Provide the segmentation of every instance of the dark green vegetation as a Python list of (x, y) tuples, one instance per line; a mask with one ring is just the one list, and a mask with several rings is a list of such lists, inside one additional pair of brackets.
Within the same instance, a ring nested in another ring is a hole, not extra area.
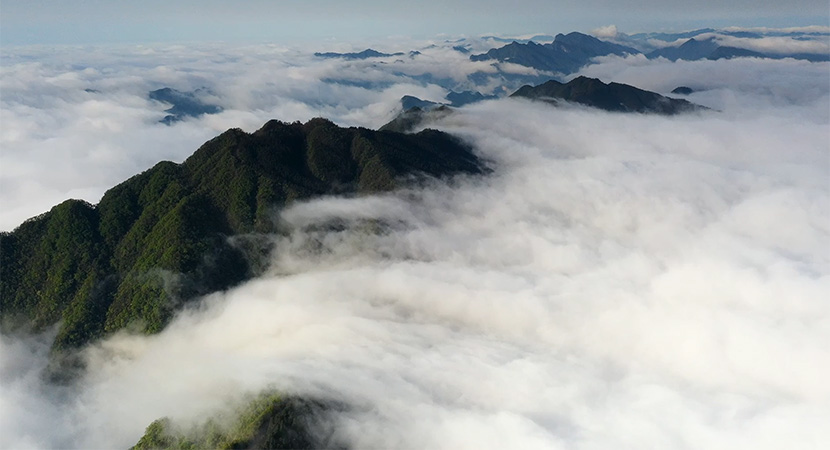
[(641, 53), (636, 49), (600, 40), (595, 37), (576, 32), (565, 35), (559, 33), (551, 44), (538, 44), (531, 41), (524, 44), (515, 41), (503, 47), (490, 50), (483, 54), (470, 56), (471, 61), (481, 61), (494, 60), (522, 65), (545, 71), (567, 74), (575, 72), (589, 63), (591, 59), (599, 56), (636, 54)]
[(229, 417), (214, 418), (188, 429), (177, 428), (169, 419), (159, 419), (149, 425), (144, 434), (132, 449), (137, 450), (168, 449), (194, 450), (205, 449), (303, 449), (329, 448), (334, 447), (326, 435), (323, 417), (330, 406), (314, 401), (291, 397), (282, 397), (276, 394), (266, 394), (246, 404), (244, 408), (236, 411)]
[(208, 93), (204, 87), (191, 92), (184, 92), (169, 88), (164, 88), (149, 92), (148, 97), (153, 100), (171, 104), (171, 108), (164, 111), (169, 114), (159, 121), (169, 126), (188, 117), (198, 117), (205, 114), (215, 114), (223, 111), (220, 106), (205, 103), (199, 98), (201, 94)]
[(672, 99), (653, 92), (642, 90), (626, 84), (612, 83), (606, 84), (597, 79), (581, 76), (565, 84), (552, 80), (538, 86), (524, 86), (511, 95), (511, 97), (520, 97), (556, 103), (563, 100), (609, 111), (624, 112), (655, 113), (669, 115), (698, 110), (705, 108), (682, 99)]
[(279, 231), (271, 220), (275, 210), (296, 200), (331, 194), (371, 193), (391, 190), (418, 173), (436, 177), (462, 172), (481, 173), (482, 165), (467, 146), (447, 134), (429, 129), (413, 135), (354, 128), (343, 129), (324, 119), (314, 119), (304, 124), (270, 121), (251, 135), (234, 128), (211, 140), (181, 164), (163, 162), (107, 191), (97, 206), (71, 199), (28, 221), (10, 233), (0, 233), (0, 324), (5, 332), (20, 326), (36, 331), (61, 323), (53, 350), (78, 347), (105, 334), (132, 325), (149, 334), (161, 331), (178, 307), (197, 296), (226, 289), (254, 276), (267, 248), (243, 244), (252, 240), (228, 238)]

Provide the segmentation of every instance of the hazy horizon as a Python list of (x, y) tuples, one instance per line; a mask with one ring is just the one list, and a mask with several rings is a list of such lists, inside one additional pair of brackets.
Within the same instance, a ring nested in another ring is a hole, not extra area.
[(216, 0), (197, 2), (165, 2), (156, 0), (133, 3), (88, 0), (69, 3), (57, 0), (27, 1), (7, 1), (3, 3), (0, 18), (0, 45), (183, 42), (261, 42), (292, 43), (321, 39), (348, 40), (402, 36), (421, 38), (442, 34), (471, 36), (487, 34), (510, 35), (531, 32), (587, 31), (612, 24), (627, 32), (658, 31), (684, 31), (708, 26), (769, 27), (830, 26), (830, 11), (826, 2), (819, 0), (800, 0), (783, 4), (772, 1), (743, 0), (725, 3), (708, 0), (686, 1), (645, 1), (633, 6), (607, 0), (570, 0), (556, 3), (540, 0), (527, 0), (515, 3), (494, 0), (480, 1), (457, 0), (403, 4), (369, 0), (345, 3), (330, 1), (295, 2), (274, 2), (254, 0), (230, 4)]
[[(180, 163), (206, 141), (233, 127), (251, 133), (273, 118), (292, 123), (324, 116), (339, 125), (376, 129), (400, 113), (404, 94), (439, 103), (458, 90), (498, 95), (421, 125), (457, 136), (493, 169), (489, 174), (413, 183), (400, 190), (372, 195), (315, 197), (275, 208), (269, 217), (282, 231), (226, 237), (234, 244), (261, 246), (267, 265), (256, 277), (181, 305), (173, 292), (160, 297), (178, 311), (164, 330), (147, 336), (130, 327), (108, 331), (76, 352), (86, 369), (65, 386), (45, 380), (58, 323), (28, 335), (25, 327), (0, 334), (0, 448), (125, 448), (135, 444), (152, 421), (168, 416), (182, 430), (267, 390), (343, 404), (329, 413), (337, 440), (355, 448), (520, 449), (675, 448), (821, 448), (830, 438), (830, 252), (830, 62), (784, 57), (796, 53), (830, 54), (826, 1), (750, 1), (644, 2), (630, 10), (609, 0), (507, 3), (458, 0), (422, 7), (418, 4), (251, 1), (228, 12), (224, 2), (75, 2), (3, 2), (0, 20), (3, 66), (0, 72), (0, 230), (8, 230), (70, 197), (96, 202), (106, 190), (165, 159)], [(572, 74), (554, 74), (511, 62), (473, 61), (469, 56), (505, 44), (495, 39), (468, 39), (460, 49), (439, 33), (519, 35), (591, 32), (612, 40), (621, 32), (816, 24), (819, 33), (711, 34), (712, 41), (773, 56), (674, 61), (635, 54), (598, 56)], [(582, 105), (545, 103), (507, 97), (515, 86), (529, 80), (580, 77), (627, 84), (668, 96), (679, 85), (693, 88), (683, 98), (707, 108), (673, 116), (610, 112)], [(222, 108), (166, 125), (169, 104), (147, 94), (168, 86)], [(366, 59), (316, 57), (314, 51), (352, 51), (370, 47), (404, 54)], [(139, 275), (175, 279), (180, 275), (150, 263)], [(277, 14), (286, 4), (297, 5), (289, 15)], [(164, 227), (145, 215), (147, 227)]]

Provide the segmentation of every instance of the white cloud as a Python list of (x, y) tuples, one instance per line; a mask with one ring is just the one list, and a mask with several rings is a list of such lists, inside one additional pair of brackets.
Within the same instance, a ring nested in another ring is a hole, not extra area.
[[(105, 190), (162, 160), (182, 161), (212, 136), (236, 126), (251, 132), (272, 118), (288, 121), (305, 120), (322, 115), (342, 125), (378, 128), (397, 114), (403, 94), (442, 102), (448, 90), (435, 84), (411, 78), (426, 74), (458, 84), (459, 88), (472, 89), (476, 86), (466, 80), (473, 71), (497, 72), (490, 63), (473, 62), (444, 42), (442, 47), (424, 49), (418, 57), (392, 57), (360, 61), (314, 58), (312, 52), (323, 48), (290, 49), (272, 45), (233, 46), (217, 44), (102, 47), (3, 47), (5, 63), (0, 74), (3, 86), (0, 138), (0, 185), (2, 189), (0, 229), (9, 230), (71, 196), (96, 203)], [(148, 91), (167, 86), (186, 91), (207, 87), (213, 94), (206, 97), (226, 108), (223, 113), (191, 119), (170, 128), (157, 123), (167, 105), (146, 99)], [(419, 48), (424, 42), (400, 41), (393, 48)], [(484, 90), (494, 90), (493, 84), (485, 84)]]
[(679, 61), (672, 63), (662, 60), (649, 60), (640, 54), (623, 58), (614, 56), (596, 58), (597, 64), (589, 65), (570, 77), (582, 75), (601, 79), (605, 82), (616, 82), (629, 84), (666, 95), (677, 86), (687, 86), (699, 91), (688, 99), (721, 110), (727, 115), (764, 114), (770, 105), (786, 108), (793, 104), (800, 105), (809, 104), (815, 108), (816, 119), (826, 119), (829, 113), (822, 109), (819, 100), (830, 94), (830, 86), (826, 82), (830, 67), (830, 63), (812, 63), (807, 61), (758, 59)]
[[(830, 439), (822, 424), (830, 418), (830, 393), (825, 382), (830, 374), (830, 309), (823, 299), (830, 288), (827, 121), (812, 114), (828, 105), (826, 96), (798, 106), (781, 106), (774, 94), (754, 102), (767, 108), (747, 115), (739, 102), (729, 111), (671, 118), (554, 109), (546, 105), (506, 100), (469, 106), (439, 125), (467, 138), (498, 165), (494, 176), (381, 197), (323, 200), (298, 205), (282, 214), (296, 232), (279, 240), (271, 274), (208, 300), (210, 308), (184, 314), (162, 334), (150, 338), (118, 335), (89, 352), (92, 368), (76, 400), (64, 410), (80, 422), (59, 421), (74, 444), (107, 447), (132, 445), (150, 421), (166, 414), (182, 421), (215, 410), (240, 393), (270, 387), (337, 398), (353, 408), (336, 417), (339, 433), (357, 447), (596, 448), (657, 446), (683, 448), (781, 448)], [(342, 232), (319, 232), (307, 225), (343, 216), (355, 225)], [(391, 226), (384, 235), (365, 234), (360, 219), (378, 217)], [(791, 64), (778, 69), (800, 74), (805, 68)], [(731, 69), (756, 71), (760, 66), (737, 64)]]
[[(184, 422), (220, 409), (244, 393), (271, 387), (344, 401), (351, 409), (335, 416), (339, 434), (358, 448), (801, 448), (830, 440), (825, 424), (830, 418), (830, 306), (825, 299), (830, 291), (830, 174), (827, 64), (787, 61), (732, 60), (670, 63), (634, 58), (607, 58), (581, 73), (661, 91), (697, 81), (706, 90), (691, 97), (723, 111), (673, 117), (613, 114), (504, 99), (466, 107), (433, 125), (467, 138), (497, 168), (493, 175), (428, 185), (381, 197), (327, 198), (296, 205), (281, 215), (294, 232), (279, 238), (269, 274), (230, 291), (208, 297), (205, 308), (184, 312), (161, 335), (148, 337), (120, 334), (87, 351), (91, 369), (73, 393), (44, 392), (36, 376), (44, 360), (23, 357), (32, 349), (3, 335), (0, 447), (124, 447), (134, 444), (150, 421), (165, 415)], [(48, 120), (93, 133), (96, 104), (79, 102), (76, 115), (53, 113)], [(206, 120), (249, 120), (254, 124), (258, 113), (233, 110)], [(144, 107), (127, 104), (99, 118), (148, 114)], [(321, 231), (317, 224), (339, 217), (350, 225), (343, 231)], [(379, 105), (399, 94), (397, 84), (367, 99)], [(280, 89), (310, 90), (306, 84), (279, 77)], [(367, 233), (365, 218), (389, 225), (382, 234)], [(310, 108), (304, 94), (293, 97), (295, 115)], [(206, 121), (161, 129), (181, 132)], [(333, 88), (330, 95), (360, 95), (347, 89)]]
[(618, 31), (616, 26), (612, 24), (607, 26), (600, 27), (593, 30), (589, 33), (601, 39), (613, 39), (618, 35)]

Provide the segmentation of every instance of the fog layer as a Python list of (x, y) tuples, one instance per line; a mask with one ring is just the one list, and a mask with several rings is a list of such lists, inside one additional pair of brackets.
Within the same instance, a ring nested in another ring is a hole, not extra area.
[[(184, 312), (161, 334), (149, 337), (120, 334), (87, 351), (90, 371), (73, 393), (60, 395), (35, 390), (37, 365), (22, 357), (22, 342), (3, 340), (2, 447), (124, 447), (134, 444), (147, 424), (163, 415), (185, 424), (218, 410), (242, 394), (270, 388), (342, 401), (349, 409), (334, 416), (338, 437), (358, 448), (818, 448), (830, 441), (830, 396), (830, 177), (827, 66), (783, 61), (775, 69), (808, 82), (801, 86), (820, 95), (788, 101), (777, 94), (788, 86), (779, 79), (766, 90), (719, 87), (708, 94), (724, 111), (674, 117), (613, 114), (510, 100), (492, 101), (465, 108), (433, 125), (466, 138), (496, 169), (491, 176), (428, 185), (381, 197), (327, 198), (294, 206), (277, 217), (293, 231), (277, 240), (271, 270), (263, 277), (205, 300), (203, 308)], [(761, 66), (736, 64), (730, 67), (746, 76), (772, 73)], [(646, 76), (666, 67), (638, 61), (634, 66)], [(335, 220), (348, 226), (333, 231), (323, 225)], [(604, 70), (621, 72), (618, 58)]]

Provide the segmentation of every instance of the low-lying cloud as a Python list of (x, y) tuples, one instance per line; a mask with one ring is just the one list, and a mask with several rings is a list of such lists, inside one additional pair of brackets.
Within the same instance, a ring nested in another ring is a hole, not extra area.
[[(618, 57), (583, 70), (647, 88), (697, 79), (714, 84), (705, 100), (723, 111), (673, 117), (614, 114), (505, 99), (468, 106), (432, 125), (464, 137), (496, 168), (492, 175), (426, 185), (383, 196), (321, 199), (285, 209), (279, 217), (293, 232), (275, 239), (273, 262), (266, 276), (205, 299), (203, 308), (185, 311), (161, 334), (149, 337), (118, 334), (85, 352), (91, 368), (70, 396), (35, 390), (38, 364), (12, 358), (22, 344), (3, 336), (2, 447), (124, 447), (134, 444), (151, 421), (166, 415), (183, 424), (215, 411), (240, 395), (268, 388), (338, 400), (349, 407), (334, 416), (338, 437), (358, 448), (809, 448), (830, 440), (825, 424), (830, 420), (830, 303), (830, 223), (828, 133), (827, 65), (786, 61), (726, 61), (667, 64)], [(778, 95), (796, 80), (812, 95)], [(348, 226), (335, 232), (320, 225), (335, 219)], [(49, 427), (37, 412), (17, 413), (46, 407)]]
[[(324, 116), (342, 125), (378, 128), (399, 112), (401, 96), (410, 95), (443, 102), (449, 86), (460, 90), (477, 88), (467, 77), (478, 71), (498, 76), (491, 63), (473, 62), (445, 42), (400, 41), (386, 51), (420, 49), (422, 54), (354, 61), (313, 57), (314, 50), (326, 50), (325, 43), (300, 49), (271, 45), (238, 46), (217, 44), (96, 47), (3, 47), (4, 64), (0, 76), (3, 90), (0, 137), (0, 188), (4, 194), (0, 200), (0, 230), (11, 230), (25, 220), (47, 210), (70, 196), (96, 203), (106, 189), (164, 159), (179, 162), (194, 152), (203, 142), (234, 126), (251, 132), (272, 118), (292, 121)], [(147, 99), (148, 91), (168, 87), (187, 92), (206, 87), (213, 95), (209, 101), (224, 108), (223, 113), (191, 118), (170, 128), (158, 123), (168, 105)], [(490, 91), (497, 87), (494, 80), (481, 79), (481, 90)]]

